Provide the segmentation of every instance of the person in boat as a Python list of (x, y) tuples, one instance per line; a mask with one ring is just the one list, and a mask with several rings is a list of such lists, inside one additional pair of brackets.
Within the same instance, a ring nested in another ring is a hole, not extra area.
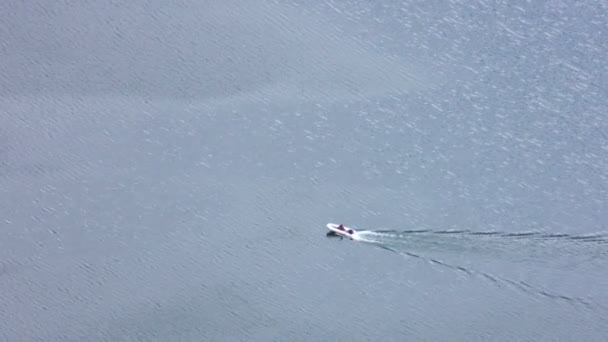
[(346, 230), (345, 228), (341, 223), (337, 229), (343, 231), (344, 231), (351, 235), (355, 232), (351, 229)]
[[(331, 231), (327, 233), (326, 236), (331, 237), (329, 236), (334, 236), (339, 237), (337, 236), (343, 237), (334, 231)], [(340, 224), (336, 229), (343, 231), (345, 231), (343, 224)]]
[[(346, 230), (342, 223), (335, 229), (342, 231), (347, 232), (347, 233), (352, 235), (354, 233), (352, 229)], [(333, 231), (331, 231), (326, 234), (328, 236), (340, 236), (342, 239), (342, 235), (340, 235), (337, 233)]]

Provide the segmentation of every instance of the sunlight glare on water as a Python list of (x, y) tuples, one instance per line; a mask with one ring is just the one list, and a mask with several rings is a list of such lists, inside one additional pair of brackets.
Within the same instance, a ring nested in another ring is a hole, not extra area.
[[(0, 7), (0, 226), (0, 341), (604, 341), (608, 335), (607, 223), (608, 219), (608, 73), (607, 4), (602, 1), (577, 2), (557, 1), (301, 1), (131, 1), (33, 2), (3, 1)], [(354, 240), (326, 238), (326, 222), (341, 222), (358, 230)], [(335, 321), (356, 323), (345, 329)]]

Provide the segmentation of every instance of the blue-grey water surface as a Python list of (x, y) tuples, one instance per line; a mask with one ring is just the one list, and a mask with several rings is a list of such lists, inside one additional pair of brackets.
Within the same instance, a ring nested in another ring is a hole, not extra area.
[[(257, 1), (101, 1), (49, 2), (37, 1), (0, 3), (0, 341), (605, 341), (608, 336), (608, 39), (608, 7), (605, 1)], [(343, 223), (362, 231), (360, 241), (325, 238), (327, 222)]]

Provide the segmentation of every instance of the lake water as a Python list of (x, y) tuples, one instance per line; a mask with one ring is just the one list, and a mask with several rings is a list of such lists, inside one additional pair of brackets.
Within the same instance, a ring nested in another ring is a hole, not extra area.
[[(0, 132), (0, 341), (604, 341), (608, 335), (608, 39), (607, 3), (598, 0), (575, 4), (565, 1), (512, 2), (292, 1), (247, 2), (241, 0), (168, 3), (136, 0), (123, 5), (107, 1), (67, 3), (1, 3)], [(360, 231), (355, 241), (326, 238), (326, 222), (343, 223)]]

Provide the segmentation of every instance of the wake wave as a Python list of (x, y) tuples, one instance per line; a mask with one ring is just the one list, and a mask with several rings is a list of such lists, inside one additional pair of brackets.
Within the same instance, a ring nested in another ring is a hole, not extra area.
[[(493, 231), (479, 232), (464, 230), (378, 230), (374, 231), (359, 231), (355, 237), (357, 241), (364, 242), (401, 255), (422, 260), (430, 264), (445, 268), (473, 277), (481, 278), (499, 286), (508, 286), (524, 293), (547, 298), (585, 307), (589, 309), (599, 309), (608, 310), (597, 303), (578, 297), (564, 295), (518, 280), (514, 280), (465, 267), (431, 257), (422, 256), (419, 251), (427, 253), (435, 251), (448, 252), (458, 251), (481, 252), (486, 255), (498, 252), (510, 253), (520, 256), (524, 250), (528, 258), (535, 258), (534, 253), (550, 253), (550, 251), (539, 252), (539, 249), (551, 249), (549, 245), (535, 246), (530, 247), (531, 243), (540, 241), (544, 243), (549, 241), (560, 242), (557, 251), (562, 257), (570, 251), (579, 258), (582, 251), (588, 256), (593, 253), (607, 255), (608, 251), (603, 248), (596, 250), (581, 246), (580, 243), (590, 243), (596, 245), (602, 245), (608, 243), (608, 234), (603, 233), (588, 235), (554, 234), (538, 232), (499, 232)], [(571, 250), (573, 246), (578, 246), (576, 254)], [(486, 244), (493, 239), (497, 243)], [(512, 244), (517, 241), (524, 244)], [(522, 251), (515, 248), (522, 247)], [(536, 255), (537, 259), (542, 258)]]
[(362, 231), (358, 233), (361, 235), (379, 235), (396, 237), (417, 234), (451, 235), (472, 236), (480, 236), (512, 239), (525, 238), (545, 240), (560, 240), (581, 242), (602, 243), (608, 243), (608, 233), (582, 234), (578, 235), (574, 234), (537, 232), (538, 231), (526, 232), (513, 232), (491, 231), (450, 230), (404, 230), (400, 231), (396, 230), (377, 230), (373, 231)]
[[(539, 263), (546, 265), (551, 262), (556, 267), (571, 267), (580, 265), (576, 261), (583, 262), (585, 258), (591, 261), (603, 259), (608, 259), (608, 233), (599, 233), (584, 235), (562, 234), (552, 234), (540, 232), (510, 232), (484, 231), (480, 232), (464, 230), (378, 230), (374, 231), (359, 231), (357, 237), (360, 241), (386, 244), (394, 248), (400, 246), (412, 250), (423, 251), (427, 253), (432, 251), (458, 253), (462, 255), (468, 254), (490, 256), (501, 259), (505, 258), (512, 262)], [(557, 266), (557, 261), (571, 265)]]

